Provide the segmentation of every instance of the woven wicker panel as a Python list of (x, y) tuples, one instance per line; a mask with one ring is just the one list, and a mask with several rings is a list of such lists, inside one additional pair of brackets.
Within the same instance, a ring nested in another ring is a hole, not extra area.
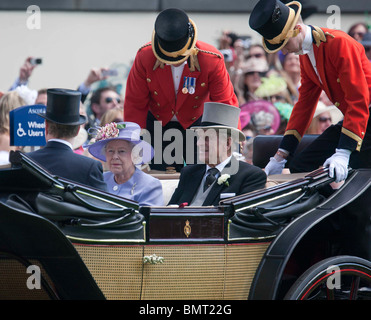
[(74, 244), (77, 250), (103, 293), (107, 299), (123, 300), (139, 300), (141, 291), (143, 250), (143, 246), (100, 246), (84, 245)]
[[(44, 288), (36, 289), (36, 288), (30, 290), (27, 286), (27, 279), (32, 275), (29, 273), (27, 273), (27, 268), (17, 260), (13, 259), (5, 258), (0, 258), (0, 300), (49, 300), (50, 298), (47, 292), (42, 289)], [(30, 262), (40, 267), (41, 275), (50, 283), (49, 279), (45, 271), (42, 267), (41, 264), (36, 261), (32, 261)]]
[(265, 252), (269, 245), (269, 243), (256, 243), (254, 244), (230, 245), (227, 246), (226, 255), (227, 268), (225, 274), (225, 290), (223, 299), (230, 300), (247, 299), (253, 278), (257, 268)]
[[(254, 244), (222, 245), (170, 245), (136, 246), (100, 246), (75, 244), (76, 248), (102, 291), (107, 299), (144, 300), (196, 300), (247, 299), (254, 274), (269, 243), (256, 243)], [(164, 263), (152, 264), (143, 264), (143, 256), (155, 255), (164, 258)]]
[(147, 246), (145, 249), (145, 255), (151, 255), (155, 254), (164, 258), (164, 263), (152, 265), (148, 264), (144, 265), (143, 280), (143, 288), (142, 299), (146, 300), (155, 299), (169, 300), (190, 299), (221, 299), (223, 295), (224, 281), (225, 257), (225, 245), (175, 245), (173, 246)]

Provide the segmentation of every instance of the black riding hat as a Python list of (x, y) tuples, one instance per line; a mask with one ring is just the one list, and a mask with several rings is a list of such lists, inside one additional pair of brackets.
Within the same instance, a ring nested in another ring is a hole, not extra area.
[(197, 31), (196, 26), (192, 20), (188, 18), (187, 14), (183, 10), (171, 8), (161, 12), (156, 19), (152, 39), (152, 49), (157, 59), (164, 63), (171, 64), (176, 64), (185, 61), (192, 52), (192, 50), (195, 46), (197, 39)]
[(40, 116), (48, 120), (59, 124), (68, 125), (80, 125), (86, 123), (86, 117), (81, 115), (80, 114), (80, 109), (81, 93), (74, 90), (53, 88), (47, 90), (47, 101), (46, 112), (38, 114)]
[(254, 8), (250, 16), (249, 23), (251, 28), (259, 33), (263, 36), (263, 45), (265, 50), (269, 53), (277, 52), (279, 50), (285, 45), (290, 38), (296, 36), (297, 32), (294, 28), (300, 16), (302, 6), (299, 2), (293, 1), (285, 5), (285, 4), (278, 0), (260, 0)]

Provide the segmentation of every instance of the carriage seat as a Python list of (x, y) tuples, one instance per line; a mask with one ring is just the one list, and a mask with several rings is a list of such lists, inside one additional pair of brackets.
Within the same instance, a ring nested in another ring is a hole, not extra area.
[[(253, 164), (258, 167), (263, 168), (268, 164), (270, 157), (274, 156), (278, 148), (283, 136), (281, 135), (259, 135), (254, 138), (253, 145)], [(304, 135), (302, 139), (297, 148), (296, 153), (301, 151), (314, 141), (319, 135)], [(286, 168), (288, 168), (290, 161), (290, 157), (286, 164)]]

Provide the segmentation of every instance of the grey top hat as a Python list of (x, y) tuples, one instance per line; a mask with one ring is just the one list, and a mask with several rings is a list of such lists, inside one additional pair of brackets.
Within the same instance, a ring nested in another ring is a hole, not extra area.
[(200, 125), (192, 127), (190, 128), (195, 130), (198, 129), (229, 129), (233, 132), (237, 133), (239, 137), (239, 141), (245, 141), (245, 136), (242, 131), (238, 130), (238, 125), (240, 112), (240, 108), (230, 105), (222, 103), (214, 102), (204, 102), (204, 110)]
[(80, 125), (86, 123), (86, 117), (81, 115), (80, 114), (80, 109), (81, 93), (78, 91), (67, 89), (52, 88), (47, 90), (47, 101), (46, 112), (38, 114), (40, 116), (48, 120), (59, 124), (66, 125)]

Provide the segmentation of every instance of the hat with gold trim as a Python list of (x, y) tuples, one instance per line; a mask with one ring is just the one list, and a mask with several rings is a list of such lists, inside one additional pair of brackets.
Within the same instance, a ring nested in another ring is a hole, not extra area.
[(176, 64), (184, 62), (193, 52), (197, 39), (197, 29), (195, 24), (182, 9), (170, 8), (162, 11), (157, 17), (155, 22), (151, 45), (154, 54), (159, 61), (168, 64)]
[(285, 4), (278, 0), (260, 0), (254, 8), (250, 16), (249, 23), (250, 27), (263, 36), (263, 46), (266, 52), (273, 53), (278, 51), (285, 46), (288, 40), (293, 37), (297, 36), (300, 30), (294, 29), (300, 16), (302, 8), (301, 2), (293, 1)]

